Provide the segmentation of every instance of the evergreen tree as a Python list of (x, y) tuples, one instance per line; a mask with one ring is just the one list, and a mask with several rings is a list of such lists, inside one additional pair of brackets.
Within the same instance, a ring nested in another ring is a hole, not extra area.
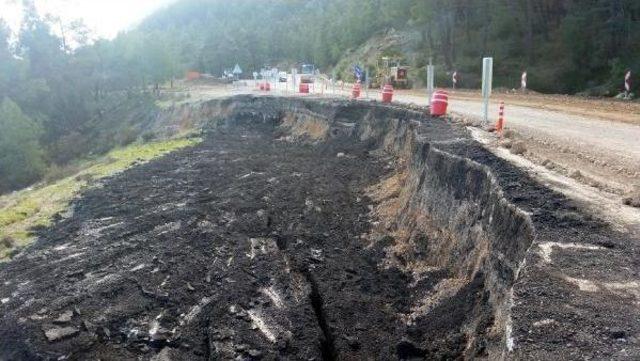
[(42, 153), (38, 140), (41, 132), (37, 124), (23, 114), (19, 106), (6, 97), (0, 104), (0, 192), (9, 191), (38, 180), (42, 175), (45, 169)]

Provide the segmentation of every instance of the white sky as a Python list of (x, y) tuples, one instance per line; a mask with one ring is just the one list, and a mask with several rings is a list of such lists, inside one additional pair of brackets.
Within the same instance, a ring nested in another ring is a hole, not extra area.
[[(34, 0), (41, 15), (49, 14), (61, 17), (65, 23), (80, 18), (98, 37), (109, 38), (115, 37), (120, 31), (129, 29), (155, 10), (165, 6), (177, 0)], [(0, 0), (0, 16), (14, 29), (18, 28), (22, 17), (21, 8), (22, 0)]]

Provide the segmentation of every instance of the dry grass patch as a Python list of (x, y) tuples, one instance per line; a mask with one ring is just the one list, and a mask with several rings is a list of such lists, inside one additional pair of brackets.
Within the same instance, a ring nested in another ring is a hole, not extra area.
[(30, 232), (33, 227), (49, 225), (53, 216), (66, 210), (74, 197), (83, 189), (97, 184), (96, 180), (116, 174), (136, 164), (140, 164), (175, 150), (195, 144), (201, 140), (197, 138), (190, 139), (182, 138), (177, 139), (139, 144), (135, 144), (114, 150), (98, 160), (84, 163), (77, 173), (49, 184), (42, 184), (0, 197), (0, 252), (0, 259), (5, 259), (14, 249), (26, 246), (35, 239)]

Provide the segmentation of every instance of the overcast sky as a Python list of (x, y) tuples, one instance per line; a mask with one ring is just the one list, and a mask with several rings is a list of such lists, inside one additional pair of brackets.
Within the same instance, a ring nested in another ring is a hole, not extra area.
[[(41, 15), (49, 14), (61, 17), (66, 22), (80, 18), (99, 37), (112, 38), (120, 31), (129, 29), (155, 10), (177, 0), (34, 0)], [(22, 16), (21, 11), (21, 0), (0, 0), (0, 16), (14, 29), (18, 28)]]

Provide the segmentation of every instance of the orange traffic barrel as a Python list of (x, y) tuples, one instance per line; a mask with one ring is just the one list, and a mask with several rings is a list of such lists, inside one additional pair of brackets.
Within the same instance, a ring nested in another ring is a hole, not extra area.
[(359, 81), (355, 83), (354, 84), (352, 90), (352, 96), (354, 99), (359, 97), (361, 92), (361, 86)]
[(193, 81), (199, 79), (200, 79), (201, 75), (199, 72), (195, 71), (188, 71), (186, 74), (186, 79), (189, 81)]
[(393, 86), (390, 84), (388, 84), (384, 86), (382, 92), (382, 102), (385, 103), (390, 103), (392, 102), (393, 94)]
[(445, 91), (436, 91), (433, 95), (430, 104), (430, 111), (432, 116), (442, 116), (447, 113), (448, 103), (448, 93)]

